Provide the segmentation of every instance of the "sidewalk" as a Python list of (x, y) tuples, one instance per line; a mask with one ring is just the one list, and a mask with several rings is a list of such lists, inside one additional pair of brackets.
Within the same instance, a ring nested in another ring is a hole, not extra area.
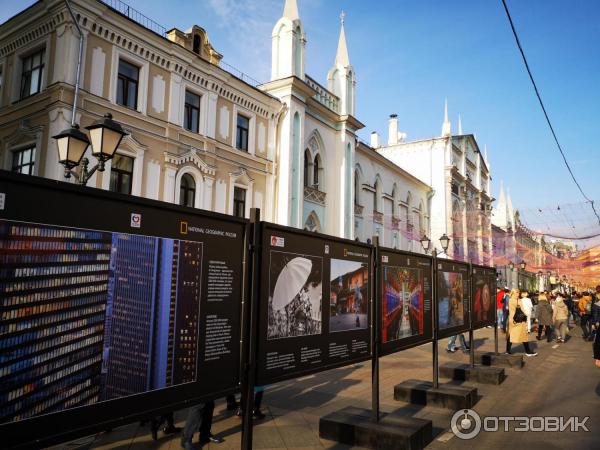
[[(426, 345), (385, 357), (380, 359), (380, 394), (381, 410), (386, 412), (397, 411), (416, 417), (433, 420), (434, 441), (427, 448), (440, 449), (495, 448), (499, 449), (536, 448), (560, 448), (581, 449), (600, 448), (600, 371), (595, 368), (591, 354), (591, 345), (580, 338), (580, 330), (574, 329), (572, 338), (565, 345), (536, 340), (532, 333), (533, 345), (538, 347), (539, 357), (526, 358), (524, 369), (506, 369), (507, 378), (501, 386), (477, 385), (481, 399), (473, 409), (481, 415), (507, 415), (511, 416), (540, 415), (590, 416), (587, 425), (591, 432), (585, 433), (482, 433), (473, 440), (463, 441), (448, 433), (452, 411), (430, 407), (413, 406), (393, 400), (393, 386), (406, 379), (432, 380), (431, 344)], [(371, 408), (371, 373), (370, 362), (358, 364), (270, 386), (265, 393), (263, 410), (268, 417), (254, 426), (253, 449), (344, 449), (349, 447), (319, 438), (318, 431), (319, 418), (327, 413), (349, 406)], [(165, 436), (160, 432), (158, 441), (152, 442), (148, 425), (132, 424), (53, 448), (54, 449), (116, 449), (120, 450), (139, 449), (179, 450), (179, 437)], [(219, 401), (215, 410), (213, 432), (224, 438), (224, 443), (204, 446), (211, 450), (239, 449), (241, 436), (240, 420), (225, 409), (224, 401)], [(475, 343), (477, 350), (494, 351), (493, 330), (484, 328), (475, 332)], [(439, 342), (441, 364), (450, 361), (468, 362), (468, 356), (459, 351), (450, 355), (444, 351), (446, 340)], [(183, 426), (185, 410), (175, 414), (179, 426)], [(499, 352), (504, 350), (504, 335), (499, 332)], [(515, 351), (523, 351), (522, 346), (517, 345)], [(449, 380), (439, 379), (443, 384)]]

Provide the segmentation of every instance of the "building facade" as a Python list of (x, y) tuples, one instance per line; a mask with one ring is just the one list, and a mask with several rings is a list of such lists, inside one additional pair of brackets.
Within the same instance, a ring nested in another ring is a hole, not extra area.
[(493, 199), (490, 193), (491, 174), (487, 157), (481, 152), (473, 134), (463, 134), (461, 125), (458, 134), (453, 135), (448, 117), (447, 103), (441, 137), (406, 142), (406, 135), (399, 131), (397, 115), (390, 115), (387, 144), (380, 144), (378, 133), (372, 133), (372, 144), (380, 154), (432, 187), (433, 193), (430, 209), (430, 236), (434, 244), (444, 233), (451, 238), (448, 256), (454, 259), (488, 265), (492, 264), (492, 246), (491, 213)]
[[(381, 244), (392, 247), (422, 251), (420, 244), (414, 245), (428, 229), (431, 187), (380, 154), (358, 139), (356, 133), (365, 126), (355, 117), (356, 95), (356, 73), (350, 62), (345, 33), (343, 12), (337, 50), (333, 64), (327, 75), (326, 87), (304, 72), (306, 37), (295, 0), (286, 0), (283, 15), (274, 26), (272, 36), (272, 62), (271, 81), (260, 88), (281, 100), (285, 110), (279, 123), (280, 137), (277, 146), (276, 198), (274, 216), (277, 223), (364, 241), (378, 234)], [(413, 231), (413, 225), (419, 229), (419, 233)]]
[[(84, 46), (76, 122), (83, 128), (109, 111), (129, 134), (122, 142), (115, 157), (102, 173), (96, 172), (89, 182), (89, 186), (225, 213), (248, 216), (251, 207), (262, 208), (264, 218), (271, 219), (268, 213), (273, 210), (273, 185), (276, 126), (281, 107), (279, 101), (220, 67), (221, 56), (212, 46), (204, 29), (196, 25), (185, 32), (175, 29), (167, 31), (148, 19), (135, 21), (98, 0), (73, 0), (71, 4), (78, 24), (82, 31)], [(70, 127), (78, 56), (79, 34), (63, 0), (45, 0), (36, 3), (0, 26), (0, 166), (5, 169), (62, 180), (64, 170), (58, 163), (56, 141), (51, 137)]]

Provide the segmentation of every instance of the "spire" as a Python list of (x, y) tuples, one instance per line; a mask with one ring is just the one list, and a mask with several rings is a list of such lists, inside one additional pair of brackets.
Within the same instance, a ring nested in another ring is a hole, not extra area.
[(461, 116), (459, 113), (458, 118), (458, 135), (463, 135), (462, 125)]
[(340, 66), (345, 67), (350, 65), (347, 47), (344, 26), (344, 22), (346, 14), (342, 11), (340, 15), (341, 26), (336, 57), (335, 64)]
[(488, 165), (488, 171), (489, 169), (488, 155), (487, 150), (487, 144), (484, 144), (484, 153), (483, 158), (486, 165), (487, 167)]
[(286, 0), (284, 8), (283, 17), (285, 17), (293, 21), (299, 19), (299, 16), (297, 4), (296, 0)]
[(444, 120), (442, 128), (442, 135), (443, 137), (450, 136), (451, 134), (451, 125), (448, 118), (448, 106), (447, 97), (445, 100), (444, 116)]
[(507, 205), (505, 192), (503, 184), (503, 180), (500, 183), (500, 190), (499, 197), (495, 206), (493, 209), (492, 218), (492, 223), (497, 226), (505, 230), (508, 228), (508, 209)]

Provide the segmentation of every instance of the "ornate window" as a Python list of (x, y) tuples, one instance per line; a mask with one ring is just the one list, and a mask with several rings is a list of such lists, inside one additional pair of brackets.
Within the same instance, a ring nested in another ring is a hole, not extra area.
[(119, 61), (117, 84), (117, 93), (116, 100), (118, 104), (133, 109), (137, 109), (138, 100), (139, 68), (128, 62), (121, 59)]
[(309, 177), (309, 166), (310, 156), (309, 151), (307, 148), (304, 153), (304, 184), (305, 188), (310, 186)]
[(184, 174), (181, 179), (180, 186), (180, 191), (179, 204), (184, 206), (195, 207), (196, 184), (193, 178), (190, 174)]
[(321, 158), (317, 154), (314, 159), (313, 168), (313, 182), (314, 186), (318, 188), (319, 182), (320, 159)]
[(248, 150), (249, 123), (250, 119), (238, 113), (237, 118), (237, 125), (236, 144), (236, 148), (247, 152)]
[(12, 171), (18, 173), (30, 175), (33, 175), (35, 160), (36, 147), (34, 146), (12, 151)]
[(246, 203), (246, 189), (237, 186), (234, 187), (233, 210), (233, 215), (237, 217), (245, 217)]
[(126, 194), (131, 194), (133, 177), (134, 158), (125, 155), (115, 154), (115, 155), (111, 162), (110, 181), (110, 191)]
[(201, 39), (200, 36), (201, 35), (195, 34), (193, 38), (193, 52), (197, 54), (200, 54)]
[(191, 92), (186, 90), (185, 94), (184, 115), (184, 128), (197, 134), (199, 130), (200, 98), (200, 96)]
[(45, 49), (41, 49), (27, 56), (22, 59), (22, 69), (21, 78), (20, 99), (22, 99), (40, 92), (42, 85), (44, 73), (44, 65)]

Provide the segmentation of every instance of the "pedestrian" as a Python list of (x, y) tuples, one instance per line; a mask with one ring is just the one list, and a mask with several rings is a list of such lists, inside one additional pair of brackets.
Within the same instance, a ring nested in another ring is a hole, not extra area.
[(500, 330), (502, 328), (503, 320), (503, 308), (504, 292), (501, 288), (497, 288), (496, 298), (497, 320), (497, 326)]
[(159, 417), (153, 417), (150, 422), (150, 426), (152, 439), (156, 441), (158, 438), (158, 431), (161, 425), (165, 422), (165, 425), (162, 431), (166, 435), (174, 434), (181, 431), (181, 428), (174, 426), (174, 416), (172, 411)]
[(575, 321), (574, 306), (573, 297), (577, 294), (574, 292), (570, 295), (566, 296), (563, 300), (568, 309), (569, 313), (567, 320), (567, 326), (570, 330), (570, 323), (571, 317), (573, 321)]
[(544, 293), (540, 293), (538, 297), (537, 314), (538, 325), (537, 340), (541, 340), (542, 333), (545, 328), (546, 342), (552, 342), (552, 334), (553, 312), (552, 307)]
[(537, 353), (532, 351), (529, 345), (528, 339), (527, 324), (528, 317), (523, 310), (519, 296), (519, 289), (513, 289), (510, 293), (509, 304), (508, 327), (506, 351), (507, 354), (511, 354), (512, 344), (522, 343), (524, 347), (526, 356), (537, 356)]
[(585, 340), (589, 340), (590, 336), (590, 328), (591, 314), (592, 298), (590, 294), (586, 292), (579, 300), (578, 306), (580, 317), (580, 324), (583, 334), (582, 338)]
[(181, 446), (186, 450), (194, 450), (192, 443), (193, 434), (199, 430), (200, 438), (199, 442), (201, 446), (208, 443), (213, 443), (217, 444), (225, 441), (221, 437), (216, 436), (211, 433), (213, 414), (215, 405), (214, 400), (210, 400), (199, 404), (190, 408), (188, 414), (184, 428), (181, 437)]
[(521, 300), (520, 304), (523, 311), (527, 317), (527, 323), (526, 321), (527, 329), (527, 333), (530, 333), (533, 325), (533, 304), (531, 300), (528, 295), (528, 291), (521, 291)]
[[(265, 418), (265, 414), (261, 411), (261, 407), (265, 386), (255, 386), (254, 393), (255, 393), (254, 398), (254, 405), (252, 413), (254, 419), (261, 420)], [(237, 409), (236, 416), (242, 419), (243, 415), (243, 410), (241, 406)]]
[(455, 335), (449, 338), (447, 347), (446, 348), (446, 352), (450, 353), (454, 353), (456, 351), (456, 347), (455, 345), (457, 336), (460, 338), (460, 343), (463, 353), (468, 353), (470, 349), (470, 345), (467, 345), (466, 340), (464, 336), (464, 334), (460, 333), (462, 334), (456, 335)]
[(564, 343), (569, 330), (567, 324), (569, 313), (568, 308), (565, 303), (562, 297), (558, 296), (557, 297), (554, 303), (554, 309), (552, 313), (552, 318), (557, 335), (557, 342)]
[(509, 312), (508, 314), (509, 302), (510, 297), (508, 288), (505, 287), (504, 291), (503, 310), (503, 333), (507, 333), (508, 318)]
[(600, 333), (597, 333), (593, 344), (593, 351), (596, 367), (600, 368)]
[(591, 325), (591, 336), (595, 343), (595, 338), (598, 333), (598, 329), (600, 326), (600, 284), (596, 288), (595, 300), (592, 304), (591, 309), (591, 317), (590, 321)]

